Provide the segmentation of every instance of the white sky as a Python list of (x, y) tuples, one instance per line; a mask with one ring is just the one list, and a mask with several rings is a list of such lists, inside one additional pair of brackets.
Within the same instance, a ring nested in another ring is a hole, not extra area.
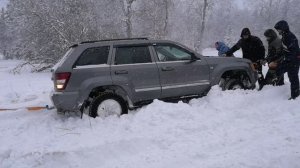
[(240, 8), (244, 8), (245, 7), (244, 4), (246, 0), (235, 0), (237, 4)]
[(0, 7), (5, 7), (7, 3), (8, 0), (0, 0)]

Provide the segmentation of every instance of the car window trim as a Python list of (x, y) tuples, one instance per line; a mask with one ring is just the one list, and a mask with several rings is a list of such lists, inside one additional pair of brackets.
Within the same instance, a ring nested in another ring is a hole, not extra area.
[(154, 62), (151, 62), (147, 63), (142, 63), (128, 64), (122, 64), (116, 65), (114, 64), (110, 65), (114, 67), (127, 66), (132, 66), (145, 65), (153, 65), (157, 63)]
[(107, 64), (98, 64), (96, 65), (91, 65), (77, 66), (72, 69), (76, 69), (74, 70), (78, 69), (89, 69), (100, 68), (111, 67)]

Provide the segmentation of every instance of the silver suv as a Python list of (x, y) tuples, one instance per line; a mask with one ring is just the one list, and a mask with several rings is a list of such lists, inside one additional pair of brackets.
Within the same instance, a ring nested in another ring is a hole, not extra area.
[(160, 40), (149, 40), (145, 38), (139, 38), (137, 39), (121, 39), (83, 42), (72, 46), (59, 63), (52, 68), (54, 85), (54, 91), (51, 97), (54, 105), (59, 112), (71, 112), (82, 111), (86, 108), (91, 117), (105, 117), (109, 115), (115, 114), (119, 115), (128, 113), (128, 109), (133, 109), (149, 103), (154, 99), (158, 99), (170, 101), (188, 99), (206, 95), (213, 85), (220, 85), (224, 90), (241, 88), (242, 89), (254, 89), (257, 78), (257, 75), (249, 60), (238, 58), (205, 57), (176, 42)]

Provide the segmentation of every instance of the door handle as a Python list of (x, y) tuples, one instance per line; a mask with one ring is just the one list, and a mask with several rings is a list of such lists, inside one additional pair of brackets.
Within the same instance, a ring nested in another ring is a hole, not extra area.
[(173, 71), (175, 69), (171, 67), (164, 67), (163, 66), (162, 71)]
[(119, 71), (115, 71), (116, 76), (117, 75), (124, 74), (128, 74), (128, 71), (126, 70), (117, 70)]

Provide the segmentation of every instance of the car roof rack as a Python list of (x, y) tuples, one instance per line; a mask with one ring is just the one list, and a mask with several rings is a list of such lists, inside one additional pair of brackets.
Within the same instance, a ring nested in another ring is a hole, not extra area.
[(148, 40), (150, 39), (146, 38), (142, 37), (144, 38), (127, 38), (113, 39), (98, 40), (90, 41), (84, 41), (79, 44), (91, 43), (102, 42), (109, 41), (113, 41), (128, 40)]

